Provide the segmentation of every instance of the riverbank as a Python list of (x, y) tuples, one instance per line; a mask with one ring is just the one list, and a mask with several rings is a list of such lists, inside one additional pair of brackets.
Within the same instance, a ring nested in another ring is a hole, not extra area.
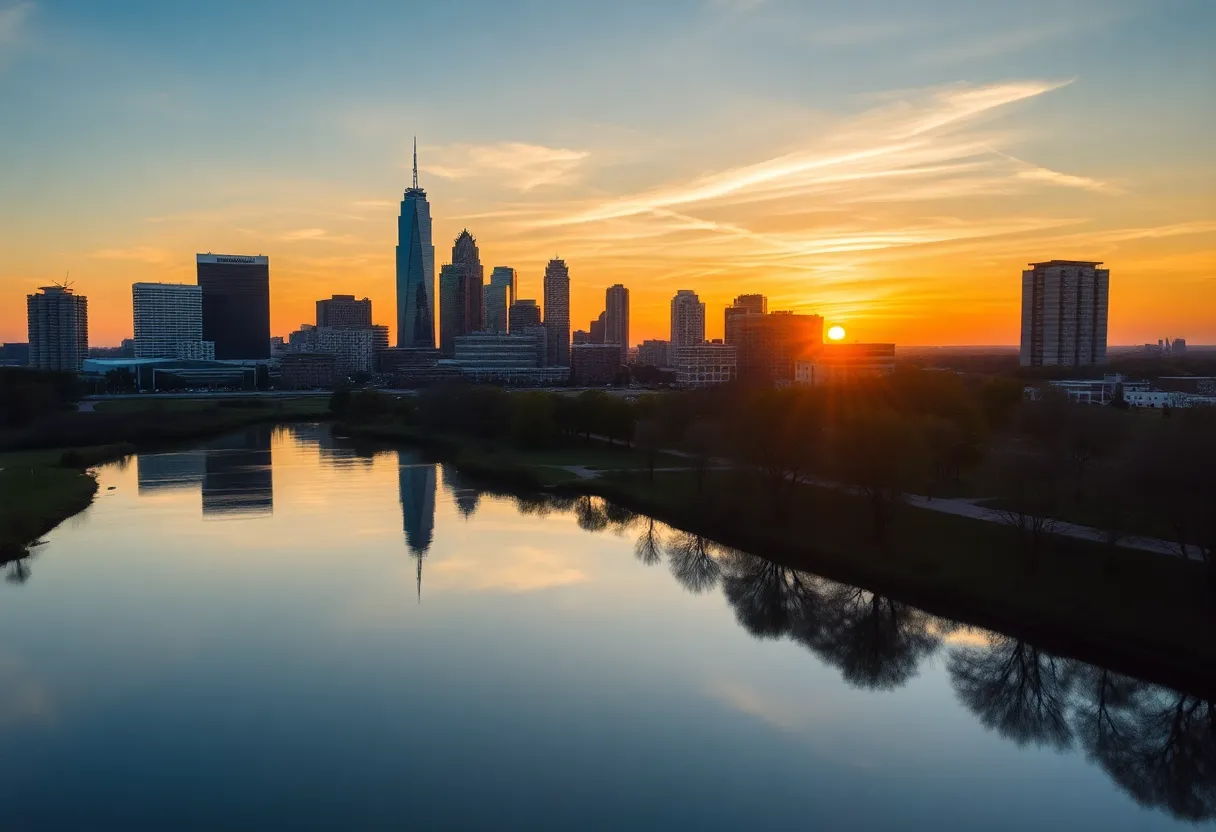
[(902, 505), (886, 541), (876, 542), (868, 503), (863, 496), (811, 485), (798, 486), (788, 507), (778, 513), (763, 484), (745, 472), (710, 470), (698, 490), (694, 471), (656, 471), (653, 483), (637, 463), (636, 451), (621, 450), (620, 462), (593, 478), (581, 478), (536, 454), (460, 437), (426, 434), (409, 425), (339, 425), (334, 431), (359, 438), (420, 445), (451, 461), (465, 474), (517, 489), (535, 489), (573, 496), (597, 496), (670, 525), (767, 558), (785, 566), (865, 588), (940, 615), (1020, 637), (1057, 652), (1184, 689), (1216, 689), (1216, 645), (1213, 604), (1202, 565), (1154, 554), (1052, 535), (1034, 556), (1019, 545), (1015, 531), (1008, 526)]
[(53, 529), (65, 519), (82, 511), (91, 504), (97, 489), (96, 480), (87, 470), (90, 466), (119, 459), (134, 451), (134, 447), (127, 445), (109, 445), (88, 448), (0, 454), (0, 564), (26, 556), (30, 544)]
[(88, 507), (96, 493), (96, 483), (87, 468), (114, 461), (142, 449), (155, 448), (223, 434), (249, 425), (269, 422), (314, 421), (328, 417), (328, 399), (318, 398), (268, 400), (236, 397), (221, 399), (176, 399), (159, 397), (103, 402), (95, 411), (58, 413), (27, 429), (0, 431), (0, 563), (25, 556), (30, 546), (65, 520)]

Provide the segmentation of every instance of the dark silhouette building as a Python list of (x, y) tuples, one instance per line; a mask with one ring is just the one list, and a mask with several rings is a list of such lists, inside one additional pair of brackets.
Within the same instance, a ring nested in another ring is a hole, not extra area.
[(621, 284), (615, 284), (606, 290), (603, 343), (619, 345), (621, 354), (620, 364), (626, 365), (629, 347), (629, 331), (630, 309), (629, 290)]
[(518, 299), (509, 307), (509, 331), (515, 333), (517, 329), (522, 329), (526, 327), (537, 327), (542, 325), (540, 308), (534, 299)]
[(214, 342), (216, 360), (245, 360), (268, 359), (270, 355), (270, 305), (268, 256), (197, 254), (197, 281), (202, 290), (202, 340)]
[(415, 138), (412, 187), (405, 190), (400, 206), (398, 225), (398, 242), (395, 252), (396, 265), (397, 347), (435, 348), (435, 283), (434, 248), (432, 241), (430, 209), (425, 190), (421, 189), (418, 182), (417, 147)]
[(475, 239), (465, 228), (454, 242), (451, 264), (442, 266), (440, 277), (440, 350), (446, 357), (454, 353), (454, 339), (459, 336), (468, 335), (481, 330), (483, 321), (483, 304), (484, 270), (481, 264)]
[(330, 298), (316, 301), (316, 324), (318, 328), (327, 327), (337, 329), (372, 329), (372, 311), (370, 298), (357, 300), (354, 295), (334, 295)]
[(796, 360), (814, 353), (823, 345), (823, 320), (821, 316), (781, 312), (762, 314), (750, 312), (734, 318), (730, 346), (736, 347), (738, 379), (743, 382), (768, 383), (788, 383), (794, 381)]
[(573, 345), (571, 349), (571, 384), (575, 386), (603, 386), (613, 383), (619, 373), (621, 365), (620, 352), (616, 344), (599, 344), (589, 343)]

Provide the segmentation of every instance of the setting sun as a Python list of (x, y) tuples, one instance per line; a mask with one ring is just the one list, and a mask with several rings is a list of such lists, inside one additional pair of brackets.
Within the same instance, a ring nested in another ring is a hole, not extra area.
[(834, 325), (828, 331), (828, 338), (833, 341), (838, 341), (843, 340), (846, 334), (845, 329), (839, 325)]

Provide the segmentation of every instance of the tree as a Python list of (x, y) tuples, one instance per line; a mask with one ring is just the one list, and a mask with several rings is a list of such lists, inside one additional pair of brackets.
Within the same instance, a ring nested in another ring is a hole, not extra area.
[(636, 447), (645, 457), (648, 469), (648, 475), (649, 481), (654, 482), (654, 470), (657, 457), (661, 449), (663, 437), (661, 427), (657, 420), (651, 419), (645, 419), (636, 423), (634, 427), (634, 443)]
[(875, 539), (880, 543), (885, 541), (898, 508), (906, 499), (906, 490), (923, 481), (923, 439), (909, 419), (888, 410), (865, 410), (857, 408), (839, 419), (834, 433), (837, 467), (843, 478), (862, 492), (870, 507)]
[(1061, 471), (1057, 459), (1039, 451), (1013, 449), (1003, 453), (997, 461), (998, 505), (996, 511), (1000, 520), (1015, 530), (1020, 545), (1032, 570), (1037, 567), (1038, 555), (1055, 525), (1054, 514), (1058, 506), (1058, 496)]
[(1062, 438), (1064, 452), (1067, 456), (1072, 471), (1074, 500), (1078, 505), (1082, 502), (1086, 476), (1092, 465), (1111, 457), (1118, 449), (1122, 438), (1124, 421), (1118, 413), (1106, 408), (1073, 405), (1064, 410)]
[(647, 565), (655, 565), (661, 561), (661, 553), (664, 545), (662, 534), (654, 518), (648, 517), (645, 525), (635, 544), (635, 556), (643, 563)]
[(719, 452), (721, 441), (721, 429), (717, 423), (704, 419), (697, 419), (688, 429), (682, 443), (683, 450), (691, 455), (695, 475), (698, 497), (703, 494), (706, 475), (715, 458), (715, 454)]

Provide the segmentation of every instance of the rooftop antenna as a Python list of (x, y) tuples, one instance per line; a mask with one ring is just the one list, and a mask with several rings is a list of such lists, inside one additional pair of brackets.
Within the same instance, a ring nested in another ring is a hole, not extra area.
[(418, 179), (417, 143), (417, 142), (415, 134), (413, 141), (413, 188), (417, 190), (419, 186)]

